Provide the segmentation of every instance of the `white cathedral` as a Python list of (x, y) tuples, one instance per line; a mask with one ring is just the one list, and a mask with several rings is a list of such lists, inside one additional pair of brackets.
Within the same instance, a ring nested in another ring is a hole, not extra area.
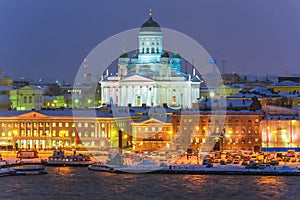
[(200, 95), (200, 80), (193, 69), (192, 75), (181, 72), (181, 56), (176, 53), (171, 58), (168, 52), (163, 52), (163, 38), (160, 26), (158, 23), (153, 20), (151, 11), (150, 9), (149, 18), (141, 27), (138, 35), (139, 43), (139, 48), (135, 55), (130, 58), (127, 53), (122, 54), (118, 60), (118, 73), (115, 75), (107, 75), (100, 81), (102, 90), (101, 100), (102, 104), (114, 104), (111, 106), (140, 106), (144, 105), (149, 106), (153, 106), (166, 105), (172, 108), (192, 108), (193, 103), (196, 103)]

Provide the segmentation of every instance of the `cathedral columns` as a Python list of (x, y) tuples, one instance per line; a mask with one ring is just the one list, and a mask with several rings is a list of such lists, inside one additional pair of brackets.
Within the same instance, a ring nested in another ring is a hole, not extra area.
[(134, 86), (132, 86), (131, 100), (132, 102), (131, 101), (133, 107), (134, 106), (136, 105), (134, 97)]
[(148, 95), (149, 89), (148, 91), (148, 86), (146, 86), (146, 103), (145, 101), (146, 105), (149, 105)]
[(156, 106), (156, 98), (157, 94), (155, 93), (157, 93), (157, 89), (156, 86), (153, 86), (153, 98), (151, 104), (153, 104), (153, 106)]
[(140, 97), (140, 99), (139, 97), (140, 101), (138, 106), (140, 106), (142, 105), (142, 92), (143, 86), (140, 86), (140, 92), (139, 90), (140, 94), (139, 93)]
[(128, 86), (126, 86), (126, 97), (125, 106), (128, 106), (128, 102), (129, 104), (128, 99)]

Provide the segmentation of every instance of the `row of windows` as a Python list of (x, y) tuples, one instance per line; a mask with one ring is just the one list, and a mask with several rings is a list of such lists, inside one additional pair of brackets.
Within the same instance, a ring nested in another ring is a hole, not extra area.
[(147, 54), (151, 53), (152, 54), (159, 53), (159, 48), (156, 48), (156, 50), (153, 46), (151, 49), (148, 47), (146, 48), (142, 48), (142, 53), (141, 51), (142, 54), (146, 53)]
[(137, 127), (136, 130), (139, 131), (147, 131), (145, 132), (150, 131), (171, 131), (171, 127), (150, 127), (152, 128), (148, 127)]
[[(224, 138), (223, 141), (223, 143), (232, 144), (240, 144), (238, 143), (244, 144), (249, 143), (249, 144), (253, 142), (257, 143), (259, 142), (259, 138), (253, 138), (255, 139), (247, 138), (249, 139), (241, 138), (242, 139), (238, 138)], [(211, 138), (207, 140), (207, 138), (194, 138), (196, 139), (191, 139), (191, 143), (195, 142), (196, 143), (201, 144), (205, 144), (207, 142), (211, 143), (215, 142), (215, 140)]]
[[(22, 128), (26, 126), (28, 127), (32, 127), (31, 126), (35, 128), (39, 126), (40, 127), (50, 127), (50, 122), (46, 122), (34, 123), (29, 122), (25, 123), (26, 122), (21, 122), (20, 125), (21, 129)], [(75, 127), (75, 123), (61, 122), (52, 122), (52, 127)], [(16, 129), (19, 125), (17, 122), (11, 123), (6, 123), (2, 122), (1, 125), (1, 127), (6, 127), (11, 128), (15, 127)], [(76, 123), (77, 127), (89, 127), (93, 128), (95, 127), (95, 123), (90, 123), (84, 122), (86, 123), (82, 123), (78, 122), (80, 123)], [(101, 127), (103, 128), (105, 127), (105, 123), (101, 123)]]
[[(252, 119), (233, 119), (235, 120), (231, 119), (227, 119), (227, 123), (240, 123), (238, 122), (244, 123), (249, 122), (247, 123), (252, 123)], [(226, 121), (222, 120), (216, 119), (215, 120), (209, 119), (202, 119), (201, 122), (204, 123), (209, 122), (207, 123), (212, 123), (213, 120), (216, 123), (220, 123), (220, 122), (224, 123)], [(191, 123), (192, 121), (193, 123), (194, 119), (183, 119), (182, 121), (186, 123), (187, 122)], [(259, 122), (259, 119), (255, 119), (254, 122), (257, 123)], [(198, 122), (198, 119), (194, 120), (197, 122)], [(179, 123), (178, 119), (177, 122), (178, 123)]]
[[(151, 45), (155, 45), (155, 42), (152, 42)], [(159, 45), (159, 42), (156, 42), (156, 45)], [(145, 45), (144, 41), (142, 44), (143, 45)]]
[[(48, 130), (44, 132), (45, 131), (40, 130), (39, 132), (36, 130), (32, 131), (28, 130), (27, 133), (25, 130), (21, 130), (20, 132), (20, 136), (17, 132), (15, 133), (8, 131), (9, 132), (2, 131), (1, 134), (2, 137), (9, 136), (7, 137), (15, 136), (34, 137), (40, 137), (44, 136), (53, 137), (70, 137), (68, 136), (76, 137), (76, 135), (75, 131), (72, 131), (70, 135), (68, 130), (60, 131), (52, 130), (51, 135), (50, 132)], [(106, 137), (105, 131), (102, 131), (98, 133), (98, 134), (93, 131), (89, 132), (90, 131), (85, 131), (83, 132), (79, 131), (78, 134), (79, 137)]]

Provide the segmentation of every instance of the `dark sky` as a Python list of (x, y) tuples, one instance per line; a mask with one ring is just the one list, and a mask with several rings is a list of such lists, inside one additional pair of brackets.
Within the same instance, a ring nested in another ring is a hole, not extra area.
[(147, 20), (149, 7), (153, 8), (153, 17), (162, 27), (176, 30), (186, 34), (200, 43), (210, 54), (214, 58), (221, 69), (221, 59), (223, 55), (226, 59), (225, 72), (233, 72), (258, 75), (267, 74), (278, 74), (283, 75), (300, 74), (299, 62), (300, 44), (300, 0), (294, 0), (173, 0), (87, 0), (0, 0), (0, 69), (4, 69), (6, 74), (16, 80), (22, 77), (35, 82), (40, 78), (47, 81), (62, 80), (71, 83), (85, 55), (84, 49), (90, 51), (102, 41), (115, 34), (129, 29), (137, 28)]

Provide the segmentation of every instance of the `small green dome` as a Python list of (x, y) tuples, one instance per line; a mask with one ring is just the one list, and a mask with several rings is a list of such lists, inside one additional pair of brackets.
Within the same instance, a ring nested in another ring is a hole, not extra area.
[(126, 53), (125, 53), (121, 55), (120, 58), (129, 58), (128, 54)]

